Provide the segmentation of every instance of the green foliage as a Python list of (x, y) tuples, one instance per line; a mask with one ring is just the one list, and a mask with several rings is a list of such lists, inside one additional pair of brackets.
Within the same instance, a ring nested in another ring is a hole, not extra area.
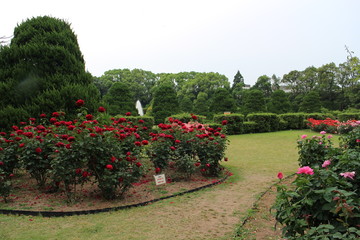
[[(49, 113), (61, 110), (66, 111), (69, 116), (75, 116), (76, 110), (73, 105), (74, 96), (86, 99), (90, 108), (90, 101), (94, 106), (99, 101), (99, 94), (92, 82), (92, 76), (85, 71), (85, 63), (78, 44), (76, 36), (72, 30), (69, 23), (62, 20), (46, 16), (26, 20), (15, 28), (14, 32), (14, 36), (9, 46), (0, 49), (0, 93), (6, 92), (5, 99), (1, 98), (0, 102), (0, 106), (11, 106), (15, 108), (24, 108), (31, 116), (36, 116), (45, 111)], [(95, 106), (93, 108), (88, 111), (94, 110)], [(15, 121), (11, 124), (17, 124)]]
[(305, 115), (305, 119), (314, 118), (312, 119), (320, 120), (324, 120), (328, 118), (333, 119), (334, 119), (334, 116), (332, 114), (328, 113), (306, 113)]
[(360, 124), (357, 125), (357, 126), (353, 128), (353, 130), (346, 134), (341, 137), (342, 143), (341, 143), (344, 148), (355, 149), (360, 150)]
[(247, 120), (251, 122), (256, 122), (257, 124), (257, 132), (266, 132), (277, 131), (279, 127), (279, 123), (280, 119), (279, 118), (276, 114), (270, 113), (252, 113), (247, 116)]
[(268, 104), (268, 111), (274, 113), (279, 114), (286, 113), (290, 111), (290, 102), (288, 97), (286, 93), (282, 90), (277, 90), (272, 93), (270, 101)]
[(27, 121), (30, 115), (29, 114), (26, 110), (20, 107), (21, 108), (15, 108), (11, 106), (8, 106), (0, 110), (0, 120), (1, 118), (0, 125), (0, 130), (9, 130), (12, 125)]
[(107, 94), (103, 97), (104, 102), (108, 104), (108, 113), (111, 115), (124, 115), (129, 112), (133, 114), (137, 115), (137, 111), (135, 105), (135, 101), (133, 100), (133, 96), (127, 84), (120, 82), (115, 82), (109, 90)]
[[(240, 114), (221, 114), (217, 115), (214, 115), (214, 117), (213, 119), (215, 123), (226, 125), (226, 131), (228, 135), (231, 135), (238, 134), (242, 133), (244, 119), (244, 115)], [(226, 123), (224, 122), (225, 120), (226, 122)]]
[(154, 117), (155, 124), (158, 124), (164, 122), (166, 118), (174, 114), (180, 113), (179, 112), (179, 105), (177, 99), (176, 93), (173, 87), (174, 86), (172, 86), (168, 84), (164, 84), (159, 86), (155, 89), (153, 103), (152, 114)]
[(284, 113), (286, 114), (281, 114), (279, 115), (280, 119), (283, 119), (286, 123), (285, 129), (304, 129), (306, 125), (304, 124), (305, 116), (303, 113)]
[(259, 127), (258, 126), (257, 127), (258, 123), (250, 121), (247, 121), (243, 122), (243, 133), (245, 134), (252, 133), (256, 133), (258, 131)]
[(196, 100), (194, 102), (194, 113), (199, 115), (203, 115), (209, 117), (210, 115), (209, 109), (209, 105), (208, 94), (204, 92), (200, 92), (197, 96)]
[(184, 123), (187, 123), (192, 121), (196, 121), (200, 123), (204, 123), (206, 118), (206, 116), (190, 114), (191, 113), (182, 113), (178, 114), (172, 115), (167, 118), (166, 117), (165, 123), (169, 123), (175, 119), (179, 120)]
[[(358, 190), (360, 182), (354, 175), (360, 171), (360, 166), (359, 162), (360, 152), (356, 149), (349, 149), (343, 148), (333, 149), (330, 138), (323, 136), (310, 139), (303, 136), (299, 143), (300, 155), (299, 162), (302, 167), (298, 170), (296, 179), (290, 189), (282, 185), (278, 185), (278, 194), (275, 206), (276, 212), (276, 220), (285, 225), (282, 232), (287, 239), (357, 239), (360, 235), (357, 229), (360, 219), (360, 200)], [(303, 164), (309, 164), (305, 167)]]
[(305, 112), (307, 113), (316, 112), (320, 112), (321, 108), (320, 96), (318, 92), (316, 91), (311, 91), (304, 96), (300, 105), (300, 107), (299, 111)]
[(350, 112), (345, 112), (338, 114), (338, 120), (341, 122), (346, 122), (348, 120), (359, 120), (360, 118), (360, 113), (358, 112), (348, 113)]
[(271, 78), (266, 75), (263, 75), (259, 77), (256, 82), (252, 88), (253, 89), (261, 90), (265, 97), (269, 98), (271, 96), (272, 92), (271, 82)]
[(266, 110), (265, 106), (265, 98), (263, 92), (257, 89), (251, 89), (253, 90), (248, 90), (243, 93), (245, 93), (244, 98), (243, 105), (245, 114), (259, 112), (263, 112)]
[(210, 111), (216, 114), (227, 112), (234, 112), (236, 109), (235, 101), (230, 93), (227, 89), (223, 88), (218, 88), (211, 99)]

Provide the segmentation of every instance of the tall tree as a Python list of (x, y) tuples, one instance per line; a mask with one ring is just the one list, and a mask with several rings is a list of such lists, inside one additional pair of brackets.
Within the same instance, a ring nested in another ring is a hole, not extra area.
[[(1, 98), (1, 102), (0, 106), (11, 106), (15, 108), (23, 108), (31, 114), (35, 116), (42, 112), (44, 108), (49, 110), (48, 114), (54, 111), (63, 110), (69, 115), (76, 115), (76, 110), (75, 101), (80, 98), (85, 99), (89, 111), (95, 111), (97, 103), (99, 100), (99, 93), (92, 83), (92, 78), (91, 74), (85, 71), (85, 63), (77, 41), (77, 37), (71, 29), (70, 24), (60, 19), (45, 16), (29, 19), (23, 22), (14, 29), (14, 35), (9, 46), (0, 47), (0, 93), (6, 92), (6, 98)], [(70, 86), (77, 86), (74, 94), (71, 94), (71, 90)], [(61, 100), (49, 104), (54, 99)]]
[(153, 102), (152, 110), (152, 114), (154, 117), (155, 124), (158, 124), (164, 122), (166, 117), (167, 117), (180, 112), (179, 106), (177, 98), (176, 92), (173, 85), (167, 83), (163, 83), (165, 84), (160, 85), (155, 88)]
[(201, 92), (200, 92), (197, 97), (195, 101), (194, 102), (194, 113), (197, 114), (205, 116), (210, 117), (211, 114), (209, 112), (209, 102), (207, 93)]
[(266, 75), (261, 75), (257, 80), (255, 84), (252, 88), (253, 89), (257, 89), (263, 92), (263, 93), (267, 98), (271, 96), (272, 91), (271, 82), (271, 78)]
[(236, 106), (234, 98), (232, 96), (228, 90), (224, 88), (218, 88), (211, 99), (211, 102), (210, 111), (216, 114), (218, 113), (229, 112), (235, 112), (236, 110)]
[(244, 97), (243, 110), (243, 111), (245, 114), (257, 112), (264, 112), (266, 111), (266, 107), (264, 93), (260, 90), (256, 89), (246, 90)]
[(339, 104), (337, 101), (337, 93), (339, 92), (339, 88), (337, 78), (338, 74), (338, 70), (337, 66), (333, 63), (329, 63), (331, 64), (326, 64), (318, 68), (319, 80), (318, 89), (322, 103), (323, 107), (333, 110), (337, 110), (339, 106)]
[(298, 109), (302, 112), (311, 113), (316, 112), (320, 112), (321, 108), (321, 105), (320, 96), (318, 92), (314, 90), (315, 91), (311, 91), (304, 96), (300, 105), (300, 109)]
[(235, 76), (234, 75), (233, 85), (232, 83), (232, 88), (233, 90), (235, 86), (239, 84), (244, 85), (245, 85), (243, 76), (241, 74), (239, 70), (238, 70)]
[(132, 92), (131, 92), (129, 87), (126, 83), (120, 82), (115, 82), (104, 97), (104, 102), (108, 104), (108, 113), (112, 115), (124, 115), (128, 112), (132, 112), (130, 113), (137, 115), (137, 111), (135, 105), (135, 103)]
[(290, 110), (291, 105), (288, 97), (286, 93), (282, 90), (278, 90), (274, 91), (271, 97), (271, 99), (268, 105), (268, 111), (274, 113), (280, 114), (289, 112)]

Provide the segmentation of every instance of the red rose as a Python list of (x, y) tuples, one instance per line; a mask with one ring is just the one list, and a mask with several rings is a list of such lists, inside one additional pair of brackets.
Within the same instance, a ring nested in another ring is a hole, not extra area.
[(57, 122), (57, 119), (55, 118), (50, 118), (50, 122), (53, 123)]
[(142, 165), (139, 161), (138, 163), (137, 161), (136, 166), (141, 167)]
[(112, 168), (114, 167), (110, 164), (106, 165), (106, 168), (110, 170), (114, 169)]
[(181, 141), (179, 140), (175, 140), (175, 143), (181, 143)]
[(59, 142), (54, 145), (57, 147), (63, 147), (66, 145), (64, 143), (60, 142)]
[(92, 137), (96, 137), (96, 134), (94, 133), (90, 133), (89, 136)]
[(198, 167), (202, 164), (199, 162), (198, 162), (194, 164), (197, 168)]
[(0, 161), (0, 166), (4, 165), (4, 162)]
[(39, 115), (41, 119), (42, 118), (46, 118), (46, 114), (43, 113)]
[(279, 180), (280, 178), (280, 180), (283, 179), (283, 173), (281, 172), (279, 172), (277, 176)]
[(210, 167), (210, 164), (208, 163), (205, 165), (208, 167)]
[(85, 179), (87, 176), (91, 176), (89, 175), (91, 174), (85, 171), (82, 173), (82, 175)]
[(82, 171), (83, 170), (79, 168), (77, 169), (76, 169), (75, 173), (78, 174), (80, 174)]
[(34, 150), (38, 153), (41, 153), (42, 151), (43, 150), (39, 147)]
[(55, 118), (60, 116), (61, 115), (57, 112), (53, 112), (52, 115), (52, 117), (56, 117)]
[(64, 146), (68, 149), (71, 149), (71, 144), (66, 144), (66, 146)]
[(113, 164), (116, 160), (116, 157), (112, 156), (110, 159), (110, 160)]
[(21, 148), (25, 146), (24, 142), (23, 144), (22, 142), (19, 146), (19, 148)]
[(67, 141), (71, 142), (75, 140), (75, 137), (71, 136), (67, 138)]
[(192, 115), (192, 119), (195, 120), (199, 119), (198, 118), (196, 115)]
[(176, 147), (172, 146), (169, 148), (173, 151), (177, 150), (176, 149)]
[(103, 107), (101, 106), (98, 108), (98, 112), (105, 112), (107, 110)]
[(19, 137), (15, 137), (16, 142), (17, 141), (19, 141), (23, 138)]
[(224, 161), (228, 161), (228, 158), (224, 158)]
[(123, 178), (121, 176), (118, 180), (119, 182), (123, 182)]
[(137, 141), (134, 143), (136, 146), (141, 146), (141, 142)]
[(143, 140), (142, 143), (144, 145), (148, 145), (149, 142), (147, 140)]
[(222, 125), (227, 125), (228, 123), (228, 121), (227, 120), (223, 120), (222, 123)]
[(124, 115), (128, 116), (131, 116), (131, 112), (128, 112)]
[(155, 173), (160, 173), (161, 171), (161, 169), (159, 168), (155, 168)]
[(76, 127), (73, 125), (69, 125), (68, 128), (68, 130), (74, 130)]
[(139, 121), (138, 119), (138, 123), (142, 124), (143, 122), (144, 124), (144, 120), (140, 119)]
[(90, 114), (87, 114), (86, 117), (87, 120), (92, 120), (93, 118), (94, 117)]
[(80, 99), (76, 101), (76, 105), (79, 107), (83, 106), (85, 102), (83, 101), (85, 100)]

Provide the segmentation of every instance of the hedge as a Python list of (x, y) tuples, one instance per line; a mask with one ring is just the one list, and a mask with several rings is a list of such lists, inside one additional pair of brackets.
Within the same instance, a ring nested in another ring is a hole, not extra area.
[(239, 134), (243, 132), (243, 128), (244, 116), (243, 114), (216, 114), (215, 116), (214, 114), (213, 121), (216, 123), (220, 124), (223, 122), (222, 121), (226, 120), (227, 122), (226, 129), (227, 127), (227, 134), (230, 135)]
[(271, 113), (254, 113), (248, 115), (247, 118), (248, 121), (256, 122), (257, 124), (257, 132), (269, 132), (276, 131), (279, 129), (279, 125), (280, 119), (277, 114)]
[(245, 134), (252, 133), (256, 133), (258, 126), (257, 128), (257, 123), (255, 122), (254, 122), (247, 121), (243, 122), (243, 133)]
[(314, 119), (320, 120), (324, 120), (328, 118), (334, 119), (335, 118), (333, 114), (329, 113), (305, 113), (305, 119), (313, 118)]
[(348, 120), (360, 120), (360, 113), (353, 112), (351, 113), (342, 113), (338, 114), (338, 120), (341, 122), (346, 122)]
[[(191, 121), (194, 121), (192, 114), (188, 113), (182, 113), (178, 114), (175, 114), (170, 116), (165, 119), (165, 123), (169, 123), (169, 118), (177, 119), (184, 123), (187, 123)], [(204, 123), (206, 116), (200, 115), (193, 115), (197, 117), (197, 119), (194, 119), (200, 123)]]
[(286, 114), (281, 114), (279, 115), (280, 119), (284, 121), (283, 124), (285, 124), (285, 126), (283, 126), (282, 130), (298, 129), (302, 129), (306, 128), (306, 124), (304, 122), (305, 118), (305, 114), (303, 113), (284, 113)]

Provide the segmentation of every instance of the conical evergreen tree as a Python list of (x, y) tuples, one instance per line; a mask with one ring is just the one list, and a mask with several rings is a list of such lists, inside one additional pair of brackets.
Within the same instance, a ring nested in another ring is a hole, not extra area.
[(176, 114), (180, 112), (179, 105), (177, 98), (176, 92), (174, 88), (171, 84), (165, 83), (160, 85), (155, 89), (154, 94), (152, 113), (154, 117), (155, 124), (158, 124), (164, 122), (166, 117)]

